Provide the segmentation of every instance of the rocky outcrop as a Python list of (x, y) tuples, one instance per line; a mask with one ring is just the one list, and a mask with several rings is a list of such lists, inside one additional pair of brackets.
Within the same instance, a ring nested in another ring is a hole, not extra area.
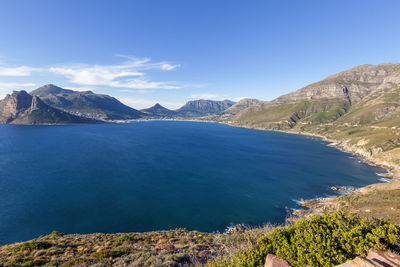
[(366, 258), (360, 257), (356, 257), (356, 258), (352, 260), (342, 264), (335, 266), (338, 267), (385, 267), (385, 266), (373, 261)]
[(383, 251), (373, 248), (369, 250), (369, 255), (365, 258), (361, 257), (357, 257), (354, 259), (343, 264), (335, 266), (338, 267), (396, 267), (400, 266), (400, 255), (397, 254), (389, 251)]
[(270, 103), (276, 104), (292, 102), (297, 102), (304, 100), (338, 98), (346, 98), (349, 96), (353, 102), (356, 102), (385, 83), (389, 83), (397, 81), (397, 74), (400, 69), (400, 64), (396, 63), (384, 63), (386, 64), (374, 65), (361, 65), (353, 68), (330, 76), (320, 82), (314, 83), (292, 93), (279, 97)]
[(31, 106), (32, 102), (32, 96), (27, 93), (27, 92), (23, 90), (21, 91), (14, 91), (11, 95), (9, 94), (2, 100), (0, 102), (0, 121), (4, 123), (6, 123), (10, 122), (14, 119), (21, 113)]
[[(389, 251), (384, 251), (373, 248), (371, 248), (366, 258), (359, 256), (345, 263), (334, 266), (337, 267), (396, 267), (400, 266), (400, 255)], [(264, 267), (291, 267), (288, 262), (272, 254), (268, 254), (266, 258)]]
[(384, 266), (400, 266), (400, 255), (397, 254), (389, 251), (383, 251), (373, 248), (371, 250), (370, 248), (367, 258)]
[(290, 267), (289, 263), (286, 261), (272, 254), (268, 254), (266, 258), (265, 264), (264, 267)]

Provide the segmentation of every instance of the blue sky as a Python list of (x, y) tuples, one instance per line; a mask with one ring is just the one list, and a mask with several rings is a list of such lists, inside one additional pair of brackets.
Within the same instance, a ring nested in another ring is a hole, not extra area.
[(268, 1), (202, 0), (80, 1), (2, 0), (0, 6), (0, 97), (13, 90), (31, 90), (48, 83), (79, 90), (90, 90), (115, 96), (123, 102), (136, 108), (143, 108), (158, 102), (170, 108), (177, 108), (188, 100), (201, 98), (237, 100), (244, 97), (249, 97), (270, 100), (282, 94), (293, 91), (332, 74), (360, 64), (377, 64), (387, 62), (400, 62), (400, 1), (372, 0), (280, 0)]

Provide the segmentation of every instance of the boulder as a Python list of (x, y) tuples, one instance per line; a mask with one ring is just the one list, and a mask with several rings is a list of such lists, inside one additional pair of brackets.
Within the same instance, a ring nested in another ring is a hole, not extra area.
[(382, 265), (382, 266), (389, 267), (396, 266), (400, 266), (400, 255), (397, 254), (389, 251), (383, 251), (373, 248), (372, 247), (369, 251), (367, 258)]
[(356, 257), (356, 258), (347, 262), (336, 266), (337, 267), (386, 267), (372, 260), (361, 257)]
[(268, 254), (266, 258), (266, 259), (264, 267), (291, 267), (288, 262), (272, 254)]

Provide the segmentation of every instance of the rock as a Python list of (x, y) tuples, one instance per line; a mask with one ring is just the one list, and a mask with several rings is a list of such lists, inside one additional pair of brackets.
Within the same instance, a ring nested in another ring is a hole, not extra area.
[(347, 262), (336, 266), (337, 267), (385, 267), (385, 265), (382, 265), (372, 260), (361, 257), (356, 257), (356, 258)]
[(248, 227), (242, 224), (239, 224), (235, 225), (229, 229), (227, 231), (228, 234), (240, 233), (244, 232), (249, 229)]
[(372, 260), (375, 262), (379, 263), (383, 266), (389, 267), (394, 266), (400, 266), (400, 255), (397, 254), (389, 251), (382, 251), (374, 248), (370, 248), (367, 258), (368, 259)]
[(266, 258), (265, 264), (264, 267), (290, 267), (289, 263), (286, 261), (272, 254), (268, 254)]
[(350, 189), (346, 186), (331, 186), (330, 188), (332, 189), (330, 190), (342, 192), (345, 191), (349, 190)]

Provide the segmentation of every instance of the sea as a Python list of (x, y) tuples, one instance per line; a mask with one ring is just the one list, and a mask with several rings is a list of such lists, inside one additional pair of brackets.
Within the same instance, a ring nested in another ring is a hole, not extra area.
[(367, 164), (356, 157), (329, 146), (323, 140), (314, 137), (233, 127), (222, 124), (202, 122), (167, 121), (135, 121), (131, 123), (45, 126), (0, 125), (0, 244), (29, 240), (56, 230), (67, 233), (89, 233), (140, 232), (180, 228), (210, 232), (222, 232), (231, 226), (237, 224), (260, 226), (266, 223), (281, 224), (298, 206), (298, 200), (337, 195), (330, 186), (344, 186), (361, 187), (379, 181), (382, 169)]

